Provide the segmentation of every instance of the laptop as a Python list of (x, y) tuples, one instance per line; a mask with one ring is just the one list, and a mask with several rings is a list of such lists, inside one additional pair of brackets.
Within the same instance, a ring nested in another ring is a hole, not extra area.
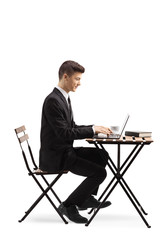
[(112, 139), (119, 139), (122, 135), (123, 132), (125, 128), (127, 123), (130, 116), (128, 113), (123, 124), (119, 132), (120, 133), (114, 134), (115, 133), (108, 135), (101, 133), (94, 135), (93, 138), (97, 138)]

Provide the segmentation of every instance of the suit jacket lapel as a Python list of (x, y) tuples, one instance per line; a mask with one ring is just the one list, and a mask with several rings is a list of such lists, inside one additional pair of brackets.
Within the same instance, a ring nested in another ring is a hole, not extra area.
[(68, 120), (71, 121), (70, 116), (68, 105), (68, 104), (65, 98), (61, 92), (56, 88), (54, 88), (53, 92), (55, 92), (60, 98), (63, 102), (65, 106), (64, 105), (64, 109), (66, 113)]

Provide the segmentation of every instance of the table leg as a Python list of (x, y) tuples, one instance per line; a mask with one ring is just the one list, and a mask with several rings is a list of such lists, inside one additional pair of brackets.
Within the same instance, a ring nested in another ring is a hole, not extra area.
[[(100, 201), (109, 189), (113, 183), (116, 178), (117, 180), (112, 187), (97, 209), (96, 209), (94, 213), (86, 224), (87, 227), (96, 215), (101, 207), (101, 206), (107, 199), (117, 185), (119, 183), (126, 194), (130, 200), (144, 222), (149, 229), (150, 227), (150, 226), (140, 211), (140, 209), (144, 214), (148, 215), (147, 214), (144, 210), (139, 202), (123, 178), (123, 176), (135, 159), (143, 147), (145, 145), (141, 144), (138, 150), (137, 151), (138, 146), (139, 145), (136, 145), (127, 158), (124, 163), (120, 167), (120, 144), (118, 144), (117, 161), (117, 168), (111, 158), (109, 160), (108, 165), (114, 176), (106, 188), (103, 192), (98, 200)], [(102, 144), (99, 144), (101, 147), (101, 148), (105, 150), (105, 149)], [(99, 148), (98, 144), (96, 144), (95, 142), (95, 146), (98, 148)], [(132, 155), (133, 155), (134, 153), (134, 155), (131, 160), (130, 159)], [(89, 213), (90, 213), (94, 210), (92, 209)], [(122, 169), (125, 167), (126, 165), (126, 167), (124, 170)], [(120, 173), (122, 170), (124, 172)], [(127, 164), (128, 162), (128, 166)]]
[[(111, 158), (109, 159), (113, 167), (117, 173), (117, 177), (119, 174), (120, 176), (119, 180), (122, 180), (124, 184), (126, 187), (126, 188), (133, 198), (142, 212), (144, 213), (142, 214), (148, 215), (145, 211), (142, 206), (137, 199), (127, 184), (123, 177), (122, 175), (121, 177), (120, 171), (126, 166), (130, 159), (136, 151), (138, 147), (141, 148), (137, 151), (138, 153), (137, 152), (135, 157), (134, 155), (134, 158), (131, 163), (132, 163), (135, 158), (141, 150), (144, 145), (139, 145), (137, 144), (126, 159), (122, 165), (120, 167), (120, 163), (118, 163), (118, 167), (117, 169), (114, 163)], [(119, 148), (118, 157), (118, 161), (120, 161), (120, 150)], [(101, 147), (105, 150), (102, 144)], [(101, 194), (100, 200), (103, 196)], [(105, 192), (107, 191), (105, 188)], [(102, 194), (104, 195), (103, 192)], [(118, 169), (119, 167), (119, 171)]]

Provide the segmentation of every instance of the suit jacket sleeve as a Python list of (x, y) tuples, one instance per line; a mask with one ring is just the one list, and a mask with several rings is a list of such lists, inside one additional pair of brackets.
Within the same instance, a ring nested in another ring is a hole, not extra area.
[(74, 122), (73, 121), (74, 127), (75, 128), (82, 128), (85, 127), (83, 128), (89, 127), (93, 127), (93, 125), (78, 125)]
[(60, 105), (58, 101), (54, 100), (54, 102), (52, 99), (48, 101), (45, 107), (45, 114), (48, 120), (51, 127), (55, 132), (58, 138), (62, 138), (68, 140), (84, 139), (85, 138), (93, 137), (94, 133), (93, 132), (92, 125), (86, 126), (80, 126), (73, 124), (73, 126), (67, 121), (67, 117), (64, 110), (63, 106)]

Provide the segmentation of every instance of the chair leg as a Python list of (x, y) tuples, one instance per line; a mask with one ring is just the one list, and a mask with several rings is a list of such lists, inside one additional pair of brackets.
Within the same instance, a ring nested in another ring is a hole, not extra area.
[(30, 214), (30, 213), (36, 206), (44, 196), (46, 196), (48, 200), (56, 211), (61, 218), (64, 222), (66, 225), (68, 222), (66, 220), (55, 205), (51, 199), (48, 195), (47, 193), (55, 183), (61, 176), (63, 174), (59, 174), (52, 182), (45, 190), (43, 188), (37, 179), (34, 175), (31, 175), (35, 181), (42, 191), (43, 192), (39, 197), (26, 212), (24, 216), (22, 217), (23, 218), (18, 221), (21, 222)]
[[(61, 200), (60, 199), (53, 189), (52, 188), (50, 189), (53, 194), (59, 203), (61, 204)], [(48, 187), (50, 185), (47, 180), (42, 174), (41, 176), (45, 182)], [(61, 174), (59, 178), (62, 176)], [(58, 180), (58, 179), (57, 178), (57, 180)]]

